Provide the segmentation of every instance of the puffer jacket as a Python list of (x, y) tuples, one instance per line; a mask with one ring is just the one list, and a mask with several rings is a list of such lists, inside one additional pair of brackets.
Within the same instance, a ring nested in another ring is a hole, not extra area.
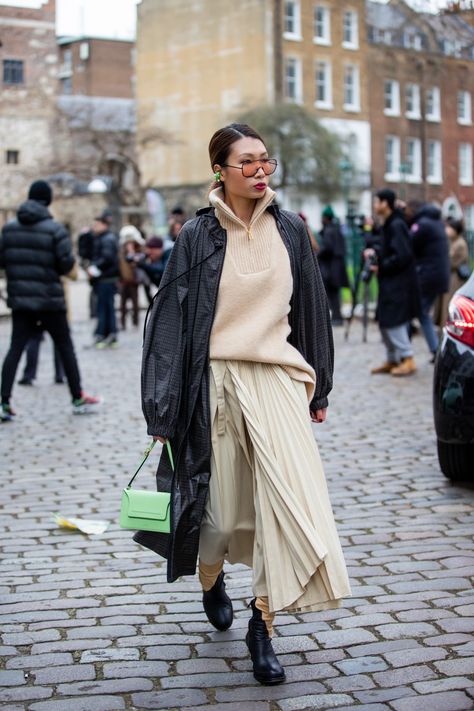
[(75, 262), (70, 239), (65, 228), (53, 219), (47, 207), (34, 200), (28, 200), (19, 207), (16, 218), (5, 225), (0, 236), (0, 267), (5, 268), (7, 280), (7, 304), (13, 310), (42, 311), (66, 311), (66, 306), (63, 288), (60, 277), (71, 272)]
[(411, 226), (410, 233), (412, 237), (419, 283), (422, 294), (434, 296), (448, 292), (450, 281), (450, 265), (448, 237), (443, 223), (441, 210), (434, 205), (428, 204), (418, 211)]
[[(145, 331), (142, 368), (142, 406), (150, 435), (158, 435), (169, 438), (175, 461), (174, 474), (164, 447), (157, 473), (157, 490), (171, 492), (171, 534), (136, 532), (135, 541), (168, 559), (167, 574), (169, 583), (182, 575), (195, 574), (199, 543), (200, 527), (207, 499), (210, 474), (211, 438), (209, 391), (209, 343), (224, 260), (227, 235), (215, 216), (213, 207), (198, 211), (198, 216), (183, 227), (172, 251)], [(313, 411), (326, 407), (332, 384), (334, 350), (329, 311), (325, 290), (304, 222), (297, 216), (273, 206), (267, 208), (275, 218), (278, 229), (289, 254), (293, 280), (293, 293), (290, 304), (289, 323), (292, 330), (288, 340), (316, 371), (316, 390), (310, 406)]]

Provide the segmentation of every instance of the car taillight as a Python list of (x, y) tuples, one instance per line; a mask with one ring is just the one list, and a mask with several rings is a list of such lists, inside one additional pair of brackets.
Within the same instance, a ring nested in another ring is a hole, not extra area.
[(449, 305), (449, 315), (446, 324), (446, 329), (450, 335), (469, 346), (474, 348), (474, 301), (465, 296), (459, 295), (454, 295)]

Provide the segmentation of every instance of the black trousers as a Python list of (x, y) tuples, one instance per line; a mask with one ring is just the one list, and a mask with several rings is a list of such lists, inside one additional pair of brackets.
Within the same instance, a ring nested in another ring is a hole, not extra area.
[[(43, 334), (38, 332), (38, 335), (30, 339), (26, 347), (26, 362), (23, 373), (23, 378), (32, 381), (36, 379), (38, 365), (40, 345), (43, 340)], [(56, 346), (54, 346), (54, 359), (55, 377), (56, 381), (64, 379), (64, 372), (60, 355)]]
[(14, 310), (12, 314), (12, 331), (10, 347), (4, 360), (2, 370), (1, 393), (2, 403), (9, 402), (19, 362), (23, 352), (29, 340), (43, 331), (47, 331), (51, 336), (58, 351), (62, 361), (72, 398), (78, 400), (81, 396), (81, 384), (79, 370), (65, 311), (26, 311)]
[(332, 320), (337, 321), (342, 321), (340, 298), (340, 288), (326, 287), (326, 290), (330, 307)]

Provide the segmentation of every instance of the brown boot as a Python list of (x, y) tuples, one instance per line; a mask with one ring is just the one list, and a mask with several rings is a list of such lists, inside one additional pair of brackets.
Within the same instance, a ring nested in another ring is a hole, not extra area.
[(410, 375), (416, 372), (416, 367), (415, 362), (413, 357), (407, 357), (402, 360), (401, 364), (391, 370), (391, 375), (396, 376), (405, 376)]
[(393, 369), (397, 367), (397, 363), (390, 362), (386, 362), (382, 365), (371, 369), (371, 374), (389, 374), (391, 373)]

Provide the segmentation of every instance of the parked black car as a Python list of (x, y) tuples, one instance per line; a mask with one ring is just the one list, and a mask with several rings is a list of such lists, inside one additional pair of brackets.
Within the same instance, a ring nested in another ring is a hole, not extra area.
[(474, 483), (474, 271), (464, 285), (455, 293), (450, 302), (448, 320), (443, 330), (443, 337), (436, 359), (434, 375), (434, 388), (433, 397), (435, 426), (438, 442), (438, 456), (441, 470), (451, 480), (469, 480)]

